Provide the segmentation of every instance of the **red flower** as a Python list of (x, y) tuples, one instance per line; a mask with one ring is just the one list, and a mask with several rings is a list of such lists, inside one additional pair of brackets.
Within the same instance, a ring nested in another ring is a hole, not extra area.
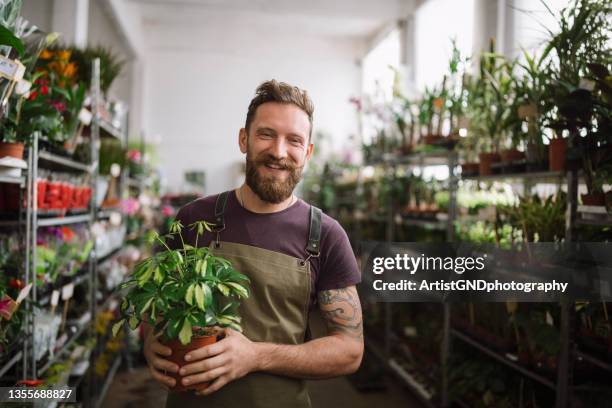
[(36, 99), (38, 95), (36, 91), (32, 91), (30, 94), (30, 95), (28, 99), (31, 101), (35, 100)]
[(42, 85), (40, 89), (41, 96), (42, 95), (47, 95), (49, 93), (49, 89), (47, 85)]
[(13, 278), (9, 280), (9, 285), (11, 288), (18, 289), (18, 290), (23, 288), (24, 286), (23, 282), (19, 279)]
[(59, 101), (54, 101), (56, 102), (51, 102), (51, 105), (59, 112), (63, 112), (66, 110), (66, 106), (63, 102)]
[(71, 228), (67, 227), (63, 227), (61, 228), (64, 240), (65, 241), (70, 241), (74, 238), (75, 234), (73, 230)]

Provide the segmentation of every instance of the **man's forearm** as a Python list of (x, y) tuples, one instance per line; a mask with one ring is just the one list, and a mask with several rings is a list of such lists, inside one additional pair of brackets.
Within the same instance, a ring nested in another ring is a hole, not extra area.
[(283, 345), (268, 343), (254, 343), (257, 350), (258, 360), (257, 370), (274, 374), (306, 379), (320, 379), (349, 374), (355, 371), (360, 365), (363, 348), (363, 343), (342, 335), (330, 335), (298, 345)]

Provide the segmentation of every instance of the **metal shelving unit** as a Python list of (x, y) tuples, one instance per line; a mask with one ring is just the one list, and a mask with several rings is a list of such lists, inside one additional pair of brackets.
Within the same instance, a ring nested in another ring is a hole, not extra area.
[[(578, 206), (578, 186), (581, 175), (578, 171), (558, 172), (543, 171), (519, 173), (505, 173), (482, 176), (457, 176), (458, 169), (456, 157), (451, 151), (447, 154), (435, 153), (432, 158), (424, 154), (411, 155), (404, 157), (387, 156), (368, 165), (385, 165), (392, 169), (402, 165), (419, 166), (440, 166), (444, 158), (449, 168), (449, 212), (447, 220), (429, 220), (400, 217), (394, 214), (392, 205), (388, 216), (369, 216), (351, 220), (351, 224), (364, 221), (386, 223), (386, 242), (394, 242), (395, 228), (402, 225), (440, 230), (446, 228), (448, 242), (452, 242), (454, 237), (454, 221), (459, 219), (456, 198), (457, 184), (459, 180), (482, 182), (507, 181), (522, 184), (525, 191), (529, 191), (538, 184), (555, 184), (559, 190), (563, 187), (568, 191), (568, 206), (566, 218), (566, 242), (575, 241), (576, 227), (584, 225), (612, 226), (612, 217), (603, 208)], [(569, 299), (564, 299), (560, 304), (560, 352), (558, 356), (558, 364), (555, 379), (547, 378), (491, 349), (477, 340), (450, 326), (451, 305), (447, 303), (443, 304), (442, 338), (440, 367), (441, 371), (439, 400), (435, 406), (448, 407), (452, 405), (467, 406), (463, 401), (451, 401), (448, 394), (449, 384), (449, 368), (448, 363), (453, 340), (457, 340), (478, 350), (486, 356), (550, 390), (556, 394), (555, 408), (567, 408), (571, 399), (571, 393), (581, 388), (573, 386), (573, 366), (577, 358), (612, 373), (612, 365), (577, 349), (574, 344), (574, 303)], [(399, 339), (392, 339), (391, 316), (393, 304), (384, 303), (384, 332), (385, 340), (382, 347), (373, 345), (371, 341), (366, 342), (366, 347), (393, 372), (398, 375), (397, 368), (389, 365), (391, 348)], [(434, 406), (432, 401), (425, 399), (411, 381), (403, 381), (426, 406)]]
[[(99, 78), (99, 60), (95, 60), (93, 65), (91, 94), (93, 119), (91, 123), (90, 146), (91, 163), (81, 163), (57, 153), (39, 149), (40, 134), (33, 134), (33, 142), (27, 153), (28, 168), (26, 174), (20, 178), (0, 176), (0, 183), (11, 183), (20, 185), (25, 193), (26, 205), (19, 217), (13, 219), (0, 221), (0, 227), (22, 227), (25, 232), (25, 283), (34, 282), (37, 261), (36, 248), (39, 228), (43, 227), (85, 224), (91, 227), (93, 223), (100, 219), (108, 218), (114, 209), (98, 209), (95, 202), (99, 160), (100, 133), (102, 129), (105, 137), (113, 137), (119, 139), (123, 146), (127, 146), (127, 118), (121, 130), (101, 119), (98, 111), (101, 101)], [(34, 285), (29, 295), (22, 306), (27, 308), (26, 320), (24, 327), (23, 343), (17, 352), (0, 365), (0, 377), (21, 362), (22, 366), (20, 376), (25, 379), (39, 379), (54, 364), (68, 358), (72, 346), (84, 336), (95, 337), (94, 323), (100, 309), (96, 303), (99, 264), (113, 258), (122, 249), (121, 245), (100, 259), (94, 248), (83, 268), (75, 275), (42, 290)], [(34, 305), (45, 306), (49, 304), (51, 291), (67, 284), (80, 285), (87, 285), (88, 310), (76, 321), (66, 323), (68, 337), (52, 356), (48, 354), (37, 360), (33, 351), (34, 315)], [(92, 191), (92, 195), (89, 206), (84, 213), (63, 214), (42, 212), (37, 208), (38, 192), (36, 181), (41, 168), (48, 170), (87, 175)], [(76, 382), (86, 390), (82, 403), (86, 406), (99, 406), (122, 360), (121, 356), (116, 359), (102, 387), (96, 390), (96, 386), (91, 368), (95, 357), (93, 352), (86, 373)], [(115, 296), (109, 296), (104, 304), (108, 306), (108, 302)], [(123, 188), (125, 184), (120, 180), (119, 189)], [(124, 170), (121, 179), (125, 178)]]

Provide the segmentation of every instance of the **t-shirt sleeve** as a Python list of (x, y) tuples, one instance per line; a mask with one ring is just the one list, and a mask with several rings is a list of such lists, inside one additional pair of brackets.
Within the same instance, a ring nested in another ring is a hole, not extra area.
[(328, 233), (322, 243), (322, 249), (320, 269), (316, 285), (316, 291), (319, 292), (324, 290), (339, 289), (355, 285), (361, 282), (361, 276), (354, 253), (347, 235), (338, 222), (334, 220)]

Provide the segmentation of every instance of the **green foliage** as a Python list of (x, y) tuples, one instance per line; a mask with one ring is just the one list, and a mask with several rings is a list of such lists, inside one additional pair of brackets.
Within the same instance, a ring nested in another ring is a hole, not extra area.
[(11, 30), (0, 24), (0, 45), (7, 45), (15, 49), (20, 56), (24, 53), (24, 46), (21, 40), (15, 36)]
[[(195, 246), (184, 243), (182, 232), (185, 227), (178, 220), (170, 225), (170, 233), (164, 236), (155, 235), (155, 239), (165, 249), (137, 264), (131, 278), (121, 286), (129, 290), (120, 307), (121, 318), (113, 327), (114, 334), (127, 322), (132, 330), (144, 322), (155, 326), (155, 332), (162, 335), (167, 339), (178, 339), (184, 344), (188, 344), (196, 328), (219, 326), (241, 330), (241, 320), (237, 311), (239, 300), (249, 297), (248, 278), (234, 269), (228, 260), (215, 256), (208, 247), (197, 248), (197, 241), (200, 236), (211, 231), (211, 225), (202, 220), (186, 226), (196, 232)], [(172, 249), (167, 245), (168, 239), (181, 241), (182, 248)]]
[(80, 81), (84, 82), (88, 88), (91, 86), (91, 78), (93, 62), (96, 58), (100, 58), (100, 87), (103, 93), (107, 93), (115, 79), (121, 74), (126, 62), (122, 60), (108, 48), (99, 45), (95, 47), (88, 47), (84, 49), (73, 47), (68, 48), (72, 53), (71, 60), (77, 63), (78, 67), (78, 71), (77, 75)]
[(118, 164), (123, 172), (126, 159), (126, 151), (119, 140), (112, 138), (103, 138), (100, 145), (99, 172), (102, 175), (110, 175), (110, 169), (112, 164)]
[(528, 242), (558, 242), (563, 240), (565, 236), (565, 215), (567, 203), (567, 198), (565, 193), (560, 192), (555, 196), (550, 196), (545, 199), (541, 198), (537, 195), (520, 197), (519, 202), (516, 206), (507, 208), (502, 211), (509, 217), (507, 221), (517, 229), (521, 229)]

